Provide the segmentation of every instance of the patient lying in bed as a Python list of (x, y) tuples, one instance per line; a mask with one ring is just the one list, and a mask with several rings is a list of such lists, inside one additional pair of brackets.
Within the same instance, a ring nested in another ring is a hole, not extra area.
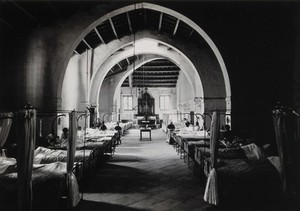
[[(232, 148), (224, 148), (218, 149), (218, 158), (221, 159), (243, 159), (256, 160), (261, 159), (265, 157), (263, 150), (255, 144), (253, 142), (252, 144), (248, 144), (240, 147)], [(210, 150), (209, 148), (201, 147), (196, 148), (199, 150), (201, 155), (205, 157), (210, 157)]]
[[(33, 210), (55, 210), (58, 208), (60, 199), (66, 192), (66, 163), (57, 162), (48, 164), (39, 165), (41, 164), (34, 164), (33, 169), (32, 176), (33, 198)], [(16, 160), (13, 158), (8, 158), (0, 157), (0, 188), (1, 210), (17, 210), (17, 171)]]
[[(34, 162), (35, 164), (39, 164), (52, 163), (57, 161), (66, 162), (67, 162), (67, 150), (55, 150), (42, 147), (38, 147), (35, 151), (34, 156)], [(75, 153), (75, 162), (83, 161), (85, 159), (87, 160), (90, 154), (91, 150), (86, 149), (84, 150), (76, 150)]]

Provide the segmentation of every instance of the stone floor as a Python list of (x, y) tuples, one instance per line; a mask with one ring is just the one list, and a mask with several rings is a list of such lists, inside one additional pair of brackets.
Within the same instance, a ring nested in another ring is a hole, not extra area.
[[(193, 175), (193, 171), (179, 157), (173, 147), (166, 143), (166, 136), (161, 130), (157, 129), (152, 131), (152, 141), (147, 140), (139, 141), (139, 130), (130, 130), (126, 135), (122, 137), (122, 145), (118, 146), (113, 157), (106, 162), (87, 182), (83, 188), (83, 198), (79, 204), (74, 210), (78, 211), (85, 210), (185, 210), (225, 210), (218, 207), (214, 207), (204, 202), (203, 197), (205, 182), (203, 178)], [(262, 210), (274, 210), (273, 206), (268, 208), (264, 207)], [(238, 209), (248, 211), (249, 208)]]
[[(166, 135), (160, 130), (152, 130), (152, 141), (147, 140), (139, 141), (139, 130), (131, 130), (126, 135), (122, 137), (122, 145), (118, 146), (114, 155), (102, 168), (98, 170), (96, 175), (92, 177), (84, 188), (83, 199), (75, 210), (203, 210), (208, 206), (203, 200), (204, 187), (200, 179), (194, 176), (193, 173), (179, 157), (173, 147), (166, 143)], [(142, 137), (147, 137), (147, 132)]]

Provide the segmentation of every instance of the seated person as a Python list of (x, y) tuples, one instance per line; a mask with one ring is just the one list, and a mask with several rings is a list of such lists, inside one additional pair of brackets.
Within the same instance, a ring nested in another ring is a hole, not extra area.
[(170, 130), (174, 130), (175, 128), (175, 126), (172, 121), (171, 121), (169, 125), (166, 127)]
[(101, 125), (100, 119), (98, 117), (96, 120), (96, 124), (95, 122), (94, 127), (99, 128)]
[(184, 119), (184, 123), (186, 127), (189, 127), (190, 123), (185, 117)]
[(187, 126), (187, 131), (192, 132), (194, 131), (194, 127), (193, 124), (189, 124), (188, 128)]
[(84, 138), (84, 132), (80, 126), (78, 126), (77, 136), (77, 140), (83, 140)]
[(194, 131), (196, 132), (201, 130), (200, 129), (199, 122), (197, 120), (194, 127)]
[(122, 129), (119, 125), (119, 122), (117, 122), (117, 124), (114, 129), (117, 131), (122, 131)]
[(54, 137), (52, 133), (48, 134), (46, 138), (46, 142), (48, 146), (50, 145), (51, 146), (55, 145), (56, 141), (56, 138)]
[(223, 138), (226, 143), (228, 144), (232, 144), (233, 141), (235, 137), (233, 132), (231, 130), (230, 125), (226, 124), (228, 125), (225, 125), (225, 130), (223, 134)]
[(101, 132), (102, 131), (106, 131), (107, 129), (106, 125), (105, 125), (104, 121), (103, 121), (100, 127)]
[(66, 146), (68, 139), (69, 139), (68, 128), (63, 128), (62, 132), (63, 131), (63, 133), (61, 135), (60, 139), (60, 143), (62, 146)]

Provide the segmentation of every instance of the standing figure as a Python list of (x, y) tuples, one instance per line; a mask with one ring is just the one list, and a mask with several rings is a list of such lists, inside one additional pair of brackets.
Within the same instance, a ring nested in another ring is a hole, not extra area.
[(171, 121), (169, 125), (167, 127), (167, 141), (165, 141), (171, 145), (173, 145), (175, 142), (173, 138), (171, 136), (171, 132), (174, 131), (175, 127), (175, 126), (172, 121)]
[(116, 138), (116, 143), (117, 145), (121, 145), (122, 144), (121, 139), (122, 128), (119, 126), (119, 122), (117, 122), (117, 124), (114, 129), (117, 131)]

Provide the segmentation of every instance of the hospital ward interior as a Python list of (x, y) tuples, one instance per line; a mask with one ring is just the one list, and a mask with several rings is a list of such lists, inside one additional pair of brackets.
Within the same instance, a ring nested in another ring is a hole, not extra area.
[(300, 211), (300, 1), (266, 0), (160, 0), (118, 0), (105, 1), (99, 0), (68, 0), (64, 1), (50, 0), (0, 1), (0, 211), (75, 211), (98, 210), (153, 211), (160, 210), (185, 211), (189, 210), (208, 211)]

